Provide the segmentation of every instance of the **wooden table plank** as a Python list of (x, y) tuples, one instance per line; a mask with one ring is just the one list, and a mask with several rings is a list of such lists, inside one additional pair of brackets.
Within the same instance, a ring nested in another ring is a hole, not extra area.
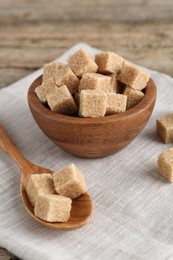
[(45, 63), (51, 61), (59, 56), (74, 44), (81, 41), (81, 40), (97, 48), (105, 50), (115, 51), (124, 57), (136, 63), (168, 74), (173, 76), (173, 23), (168, 22), (160, 23), (118, 23), (112, 24), (105, 22), (99, 23), (101, 22), (73, 24), (69, 22), (64, 22), (60, 24), (43, 23), (34, 25), (34, 27), (29, 24), (23, 25), (22, 24), (6, 26), (0, 28), (0, 78), (1, 76), (0, 87), (3, 87), (28, 74), (34, 70), (41, 67)]
[(17, 258), (17, 257), (13, 255), (5, 249), (0, 247), (0, 260), (19, 260), (19, 258)]
[(149, 1), (145, 0), (128, 0), (124, 1), (118, 0), (94, 0), (96, 1), (89, 0), (85, 1), (77, 0), (63, 0), (65, 1), (57, 0), (53, 0), (49, 3), (45, 0), (41, 1), (37, 0), (33, 1), (23, 0), (9, 0), (7, 1), (0, 1), (0, 22), (6, 23), (15, 22), (15, 23), (26, 22), (32, 23), (50, 21), (48, 22), (63, 21), (75, 21), (80, 23), (82, 21), (105, 21), (118, 22), (147, 21), (165, 21), (172, 20), (173, 16), (173, 5), (171, 0), (153, 0)]

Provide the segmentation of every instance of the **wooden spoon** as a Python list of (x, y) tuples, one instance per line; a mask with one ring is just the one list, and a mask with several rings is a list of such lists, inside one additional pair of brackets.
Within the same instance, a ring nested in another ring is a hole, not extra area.
[(54, 223), (47, 222), (38, 218), (34, 214), (34, 209), (30, 203), (26, 193), (26, 187), (31, 174), (51, 173), (52, 175), (53, 171), (52, 170), (41, 167), (32, 163), (25, 158), (12, 141), (1, 125), (0, 128), (0, 147), (16, 162), (20, 169), (22, 174), (21, 176), (20, 191), (23, 203), (26, 209), (29, 213), (35, 220), (49, 228), (56, 229), (62, 229), (66, 230), (75, 229), (80, 227), (88, 223), (92, 215), (93, 207), (92, 201), (90, 195), (86, 193), (74, 200), (72, 202), (71, 216), (67, 222), (63, 223), (58, 222)]

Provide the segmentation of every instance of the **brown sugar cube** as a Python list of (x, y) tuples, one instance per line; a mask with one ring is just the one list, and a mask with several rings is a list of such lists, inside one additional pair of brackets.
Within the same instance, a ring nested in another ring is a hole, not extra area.
[(56, 92), (56, 88), (57, 88), (55, 84), (56, 83), (52, 84), (49, 82), (50, 83), (46, 83), (48, 84), (46, 85), (43, 84), (35, 88), (35, 92), (40, 101), (44, 104), (45, 102), (46, 104), (47, 99), (47, 95), (54, 92), (55, 90)]
[(121, 82), (117, 80), (117, 76), (116, 74), (112, 74), (110, 75), (111, 79), (111, 83), (109, 92), (118, 93), (116, 94), (120, 93), (118, 94), (123, 94), (123, 92), (125, 88), (125, 84), (124, 84)]
[(127, 109), (129, 109), (133, 107), (139, 103), (143, 98), (144, 97), (144, 93), (142, 91), (130, 88), (131, 87), (126, 86), (124, 91), (123, 94), (126, 95), (127, 95)]
[(98, 54), (95, 57), (95, 61), (98, 66), (98, 72), (101, 73), (113, 73), (118, 74), (120, 72), (123, 62), (124, 59), (120, 56), (112, 52), (106, 52)]
[(76, 52), (76, 53), (69, 57), (68, 62), (68, 64), (69, 66), (76, 76), (81, 77), (82, 75), (83, 74), (89, 72), (96, 72), (98, 67), (97, 65), (92, 58), (84, 49), (80, 49), (80, 50)]
[(57, 61), (53, 62), (45, 64), (44, 63), (43, 70), (42, 84), (46, 85), (49, 84), (55, 84), (54, 77), (54, 76), (57, 72), (58, 70), (64, 66), (61, 62)]
[(132, 88), (135, 89), (141, 90), (145, 88), (148, 81), (149, 81), (150, 75), (146, 72), (141, 70), (136, 67), (131, 63), (127, 61), (124, 61), (123, 64), (120, 74), (118, 76), (118, 80), (122, 82)]
[(63, 196), (68, 197), (72, 199), (74, 199), (87, 192), (87, 186), (86, 186), (84, 177), (80, 171), (74, 164), (71, 164), (58, 171), (53, 173), (53, 177), (55, 189), (57, 192), (59, 194)]
[(45, 221), (52, 222), (67, 222), (70, 217), (70, 215), (72, 200), (69, 198), (54, 194), (41, 194), (37, 197), (36, 201), (34, 211), (35, 216)]
[(111, 82), (111, 77), (103, 75), (96, 73), (85, 73), (87, 74), (83, 74), (81, 81), (80, 79), (79, 91), (87, 89), (97, 89), (105, 91), (107, 93), (109, 91)]
[(157, 169), (158, 173), (165, 177), (168, 181), (172, 183), (173, 181), (173, 148), (171, 148), (167, 150), (166, 151), (159, 155), (157, 162)]
[(165, 114), (161, 116), (157, 119), (156, 124), (156, 126), (158, 137), (159, 135), (164, 142), (165, 143), (172, 143), (173, 141), (173, 114)]
[(39, 86), (35, 88), (35, 92), (37, 96), (42, 103), (46, 103), (47, 99), (46, 98), (48, 89), (47, 88), (45, 85), (39, 85)]
[(79, 84), (79, 80), (76, 76), (72, 71), (70, 68), (60, 68), (56, 74), (55, 75), (55, 81), (56, 85), (60, 87), (60, 86), (65, 85), (66, 85), (69, 90), (71, 93), (72, 94), (73, 94), (78, 91)]
[(106, 111), (106, 99), (107, 97), (105, 92), (101, 90), (82, 90), (80, 93), (80, 100), (79, 111), (79, 115), (82, 117), (93, 117), (91, 118), (98, 117), (102, 117), (105, 115)]
[(127, 97), (127, 96), (120, 94), (112, 93), (108, 93), (107, 96), (107, 100), (106, 115), (110, 115), (120, 113), (126, 111)]
[(76, 112), (77, 111), (77, 107), (73, 98), (67, 87), (67, 86), (64, 85), (58, 88), (57, 88), (55, 92), (48, 95), (47, 96), (47, 101), (50, 108), (53, 111), (61, 114), (70, 115)]
[(109, 91), (114, 93), (118, 93), (119, 91), (119, 85), (117, 79), (117, 75), (116, 74), (112, 74), (111, 77), (111, 82)]
[(45, 173), (46, 174), (42, 173), (44, 174), (33, 174), (31, 175), (28, 183), (26, 188), (26, 192), (29, 199), (33, 207), (35, 204), (37, 196), (41, 193), (51, 194), (55, 193), (55, 191), (52, 176), (51, 174)]

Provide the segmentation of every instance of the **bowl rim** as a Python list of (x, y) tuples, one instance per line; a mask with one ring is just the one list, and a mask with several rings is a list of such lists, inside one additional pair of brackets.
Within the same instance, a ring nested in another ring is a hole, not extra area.
[(49, 109), (42, 104), (36, 95), (35, 90), (37, 86), (41, 85), (42, 81), (42, 75), (41, 75), (35, 79), (30, 86), (28, 90), (27, 99), (28, 97), (28, 103), (31, 110), (35, 110), (38, 114), (42, 115), (46, 118), (50, 120), (66, 123), (75, 124), (103, 124), (109, 122), (116, 121), (125, 120), (130, 117), (137, 116), (135, 115), (143, 112), (148, 109), (153, 102), (155, 102), (156, 98), (156, 92), (157, 94), (156, 86), (152, 78), (150, 78), (145, 89), (145, 95), (141, 101), (135, 106), (130, 109), (118, 114), (110, 115), (102, 117), (92, 118), (86, 118), (70, 116), (60, 114), (56, 112), (54, 112)]

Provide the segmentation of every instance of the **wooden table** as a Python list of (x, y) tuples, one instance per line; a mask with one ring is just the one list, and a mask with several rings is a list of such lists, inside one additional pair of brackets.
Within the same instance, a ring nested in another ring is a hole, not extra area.
[[(60, 55), (70, 47), (79, 42), (86, 42), (94, 47), (106, 50), (115, 51), (119, 54), (135, 63), (166, 73), (173, 77), (173, 0), (163, 0), (128, 0), (124, 1), (120, 0), (62, 0), (53, 0), (49, 1), (45, 0), (36, 0), (32, 1), (24, 0), (0, 0), (0, 88), (4, 87), (39, 68), (45, 63), (51, 61)], [(2, 254), (6, 254), (4, 250), (0, 249), (0, 260), (15, 259), (11, 256), (1, 256)]]

